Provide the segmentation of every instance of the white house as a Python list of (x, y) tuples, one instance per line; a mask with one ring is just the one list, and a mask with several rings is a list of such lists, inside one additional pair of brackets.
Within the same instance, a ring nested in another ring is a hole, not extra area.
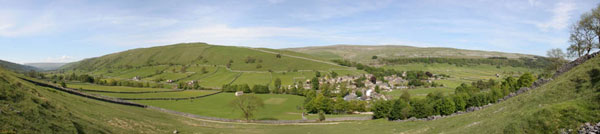
[(235, 91), (235, 96), (240, 96), (244, 94), (243, 91), (237, 91), (236, 93)]

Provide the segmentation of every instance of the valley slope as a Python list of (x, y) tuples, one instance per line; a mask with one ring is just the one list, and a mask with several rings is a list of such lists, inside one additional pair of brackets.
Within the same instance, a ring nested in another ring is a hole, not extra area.
[(478, 111), (439, 119), (431, 121), (417, 121), (391, 122), (384, 120), (324, 123), (275, 125), (262, 124), (226, 123), (198, 120), (167, 114), (152, 110), (101, 102), (34, 85), (18, 78), (24, 77), (0, 68), (0, 104), (2, 121), (0, 125), (2, 132), (38, 133), (166, 133), (175, 130), (186, 133), (198, 132), (207, 133), (375, 133), (519, 133), (555, 133), (563, 128), (575, 128), (584, 122), (599, 122), (600, 115), (600, 58), (596, 57), (591, 59), (558, 77), (549, 83), (503, 102), (495, 104)]
[(333, 45), (329, 46), (306, 47), (300, 48), (289, 48), (283, 50), (288, 50), (307, 54), (331, 60), (334, 59), (345, 59), (357, 62), (366, 63), (372, 63), (373, 61), (372, 57), (375, 56), (382, 58), (392, 59), (399, 58), (416, 58), (433, 57), (440, 58), (438, 57), (449, 58), (478, 58), (499, 57), (516, 58), (525, 57), (532, 58), (535, 56), (531, 55), (512, 53), (507, 53), (491, 51), (470, 50), (450, 48), (434, 47), (415, 47), (411, 46), (389, 45)]

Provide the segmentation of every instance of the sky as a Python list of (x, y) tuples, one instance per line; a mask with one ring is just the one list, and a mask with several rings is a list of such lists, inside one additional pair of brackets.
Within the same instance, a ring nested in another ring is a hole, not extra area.
[(18, 63), (45, 62), (71, 62), (136, 48), (156, 46), (187, 42), (203, 42), (220, 45), (278, 48), (333, 45), (338, 44), (371, 45), (403, 45), (423, 47), (446, 47), (542, 55), (552, 48), (560, 48), (564, 49), (568, 46), (569, 26), (578, 20), (580, 15), (589, 11), (600, 3), (595, 0), (397, 0), (241, 0), (237, 1), (221, 0), (179, 0), (175, 1), (129, 0), (118, 0), (84, 1), (74, 0), (56, 1), (0, 0), (0, 59)]

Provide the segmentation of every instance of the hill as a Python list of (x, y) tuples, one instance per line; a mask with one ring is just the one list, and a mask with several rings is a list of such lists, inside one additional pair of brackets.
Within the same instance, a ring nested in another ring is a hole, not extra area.
[(336, 64), (303, 56), (299, 54), (294, 55), (281, 53), (267, 49), (259, 49), (242, 47), (226, 46), (211, 45), (203, 43), (185, 43), (172, 45), (147, 48), (143, 48), (135, 49), (94, 58), (86, 59), (82, 61), (65, 65), (63, 68), (68, 69), (90, 70), (109, 69), (126, 69), (138, 67), (142, 67), (164, 65), (180, 65), (187, 66), (200, 64), (205, 65), (230, 66), (231, 70), (250, 71), (270, 71), (307, 70), (320, 70), (341, 69), (345, 68)]
[(64, 65), (68, 63), (25, 63), (25, 65), (34, 67), (44, 70), (54, 70), (58, 69)]
[(0, 60), (0, 67), (4, 67), (3, 68), (19, 72), (24, 72), (32, 70), (38, 71), (39, 69), (38, 68), (26, 65), (19, 64), (6, 61), (2, 60)]
[(549, 83), (497, 104), (492, 105), (474, 112), (428, 121), (415, 121), (393, 122), (381, 120), (322, 123), (296, 124), (279, 125), (275, 124), (230, 123), (214, 121), (199, 120), (168, 114), (153, 110), (102, 102), (61, 92), (50, 88), (41, 87), (22, 80), (17, 77), (24, 77), (0, 68), (0, 105), (1, 113), (0, 131), (9, 133), (169, 133), (175, 130), (187, 133), (195, 132), (212, 133), (366, 133), (370, 132), (385, 133), (545, 133), (555, 133), (564, 127), (574, 129), (584, 122), (598, 122), (600, 118), (600, 57), (595, 57), (557, 77)]
[(511, 53), (507, 53), (490, 51), (470, 50), (450, 48), (434, 47), (418, 47), (394, 45), (383, 45), (377, 46), (373, 45), (333, 45), (331, 46), (305, 47), (301, 48), (288, 48), (283, 50), (288, 50), (308, 54), (317, 57), (322, 57), (330, 60), (337, 59), (345, 59), (357, 62), (368, 63), (373, 62), (372, 57), (375, 56), (382, 58), (392, 59), (397, 58), (412, 58), (433, 57), (440, 58), (438, 57), (449, 58), (479, 58), (498, 57), (515, 58), (526, 57), (531, 58), (535, 56), (531, 55)]

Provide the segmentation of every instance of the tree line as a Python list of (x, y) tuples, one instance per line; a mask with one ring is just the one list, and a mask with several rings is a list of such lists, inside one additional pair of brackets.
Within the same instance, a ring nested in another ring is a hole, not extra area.
[(493, 103), (507, 95), (518, 90), (522, 87), (528, 87), (532, 85), (535, 79), (535, 77), (530, 73), (526, 73), (517, 78), (511, 77), (504, 78), (501, 82), (491, 79), (487, 81), (481, 80), (470, 84), (464, 83), (457, 87), (454, 94), (450, 95), (445, 95), (440, 92), (429, 93), (425, 99), (411, 99), (407, 91), (403, 93), (400, 98), (386, 101), (384, 100), (380, 100), (374, 101), (371, 107), (371, 110), (374, 114), (373, 119), (386, 118), (389, 120), (396, 120), (407, 119), (412, 117), (419, 118), (424, 118), (436, 115), (449, 115), (458, 111), (464, 111), (468, 108), (481, 106)]
[(551, 64), (551, 61), (544, 57), (536, 56), (533, 58), (522, 57), (517, 59), (509, 59), (505, 57), (500, 57), (478, 58), (438, 58), (434, 57), (430, 58), (431, 57), (415, 58), (406, 58), (386, 59), (382, 59), (379, 61), (389, 64), (402, 64), (419, 63), (423, 63), (428, 64), (437, 63), (452, 64), (460, 67), (461, 66), (477, 65), (484, 64), (491, 65), (499, 67), (504, 66), (518, 67), (535, 68), (542, 68), (546, 67)]

